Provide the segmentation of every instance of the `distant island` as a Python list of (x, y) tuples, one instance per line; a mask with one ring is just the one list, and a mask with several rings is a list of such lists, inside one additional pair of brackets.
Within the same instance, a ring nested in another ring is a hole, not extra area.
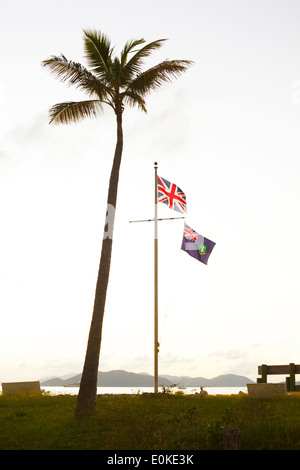
[[(210, 379), (202, 377), (195, 377), (164, 375), (159, 376), (158, 381), (160, 386), (170, 387), (175, 385), (181, 387), (234, 387), (244, 387), (250, 383), (254, 383), (252, 380), (244, 376), (232, 374), (226, 374)], [(145, 373), (139, 373), (141, 374), (120, 370), (112, 370), (114, 371), (102, 372), (98, 371), (98, 380), (97, 385), (104, 387), (152, 387), (153, 385), (154, 379), (152, 375)], [(47, 379), (40, 379), (41, 386), (79, 386), (82, 374), (78, 374), (66, 379), (58, 377), (54, 377)]]

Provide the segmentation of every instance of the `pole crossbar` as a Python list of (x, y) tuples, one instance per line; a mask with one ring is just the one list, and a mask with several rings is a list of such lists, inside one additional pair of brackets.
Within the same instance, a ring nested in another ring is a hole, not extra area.
[(185, 217), (174, 217), (172, 218), (163, 218), (153, 219), (149, 219), (137, 220), (129, 221), (129, 223), (144, 222), (148, 222), (157, 221), (155, 220), (159, 221), (170, 220), (185, 219)]

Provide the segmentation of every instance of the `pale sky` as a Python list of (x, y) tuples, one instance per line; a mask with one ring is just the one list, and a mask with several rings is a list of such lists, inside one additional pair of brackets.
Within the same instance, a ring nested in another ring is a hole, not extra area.
[[(221, 374), (232, 373), (257, 378), (257, 365), (299, 363), (300, 295), (299, 291), (300, 239), (299, 199), (300, 152), (300, 5), (298, 0), (155, 0), (146, 6), (138, 0), (102, 2), (98, 0), (73, 1), (2, 0), (0, 20), (1, 60), (0, 91), (0, 381), (32, 380), (82, 371), (91, 317), (105, 215), (106, 196), (116, 137), (115, 117), (109, 107), (98, 119), (70, 126), (49, 126), (48, 107), (61, 101), (85, 99), (84, 95), (53, 78), (40, 64), (45, 58), (62, 53), (69, 59), (85, 64), (82, 29), (92, 28), (105, 32), (119, 51), (128, 39), (144, 37), (147, 42), (165, 37), (170, 40), (145, 64), (145, 68), (166, 59), (189, 59), (195, 62), (192, 68), (172, 84), (148, 97), (148, 115), (132, 108), (124, 112), (124, 151), (121, 169), (110, 281), (106, 306), (99, 370), (106, 371), (116, 369), (153, 374), (153, 223), (129, 224), (130, 220), (151, 218), (154, 212), (153, 163), (158, 160), (158, 174), (179, 186), (186, 193), (188, 209), (187, 223), (202, 235), (214, 241), (216, 245), (207, 267), (180, 250), (184, 221), (164, 221), (159, 224), (159, 373), (211, 378)], [(160, 204), (159, 217), (173, 217), (179, 214)]]

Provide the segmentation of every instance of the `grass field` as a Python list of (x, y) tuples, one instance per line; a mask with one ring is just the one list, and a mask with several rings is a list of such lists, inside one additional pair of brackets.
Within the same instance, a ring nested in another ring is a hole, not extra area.
[(285, 397), (270, 399), (250, 399), (248, 395), (214, 396), (200, 397), (196, 395), (149, 394), (127, 395), (98, 395), (98, 415), (78, 422), (73, 417), (77, 397), (69, 395), (53, 396), (46, 395), (14, 397), (0, 396), (0, 450), (166, 450), (214, 450), (223, 449), (223, 430), (228, 427), (238, 427), (241, 432), (241, 450), (300, 450), (300, 393), (295, 393)]

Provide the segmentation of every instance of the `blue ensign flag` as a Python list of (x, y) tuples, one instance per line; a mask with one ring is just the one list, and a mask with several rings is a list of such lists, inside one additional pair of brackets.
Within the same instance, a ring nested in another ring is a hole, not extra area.
[(215, 245), (214, 242), (202, 236), (186, 224), (185, 224), (183, 236), (181, 249), (186, 252), (191, 256), (195, 258), (206, 265), (210, 255)]

